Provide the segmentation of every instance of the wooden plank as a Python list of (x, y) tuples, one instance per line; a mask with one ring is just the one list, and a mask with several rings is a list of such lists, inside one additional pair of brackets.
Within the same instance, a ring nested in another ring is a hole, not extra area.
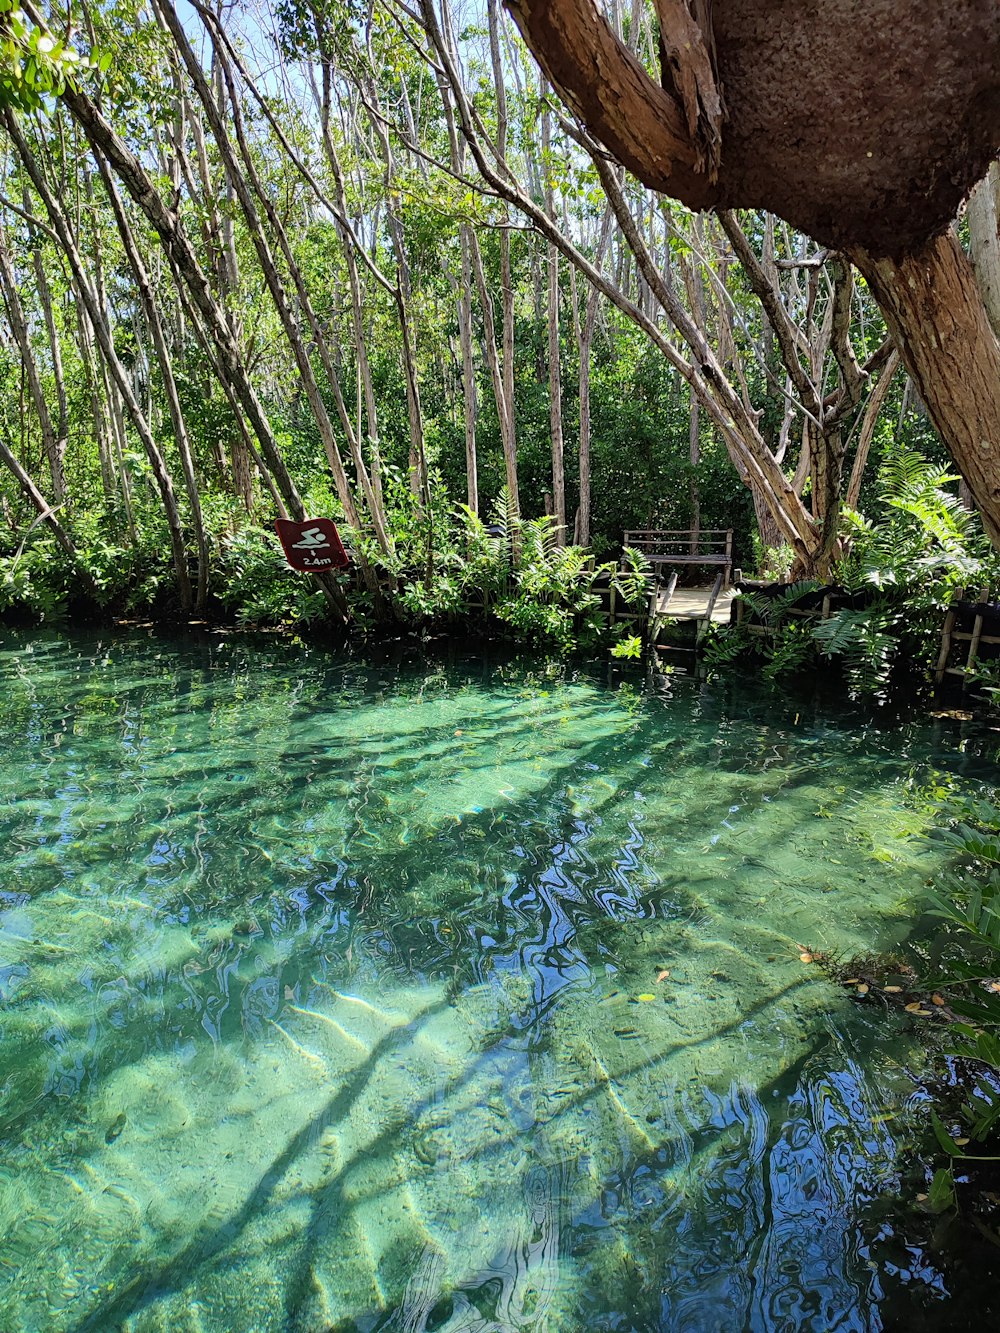
[[(958, 642), (970, 642), (974, 636), (971, 632), (956, 632), (951, 635), (953, 641)], [(994, 636), (981, 635), (979, 639), (979, 644), (995, 645), (1000, 644), (1000, 637)]]

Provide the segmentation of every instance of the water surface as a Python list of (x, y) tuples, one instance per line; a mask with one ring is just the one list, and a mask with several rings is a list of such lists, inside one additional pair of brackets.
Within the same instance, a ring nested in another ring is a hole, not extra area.
[(904, 1068), (914, 1051), (913, 1019), (859, 1008), (799, 954), (820, 949), (845, 956), (898, 946), (911, 932), (915, 901), (942, 859), (920, 836), (936, 799), (975, 784), (992, 758), (945, 727), (899, 726), (802, 701), (674, 679), (611, 688), (597, 676), (475, 661), (385, 667), (338, 662), (323, 650), (231, 639), (181, 644), (150, 634), (84, 636), (53, 633), (0, 639), (0, 841), (0, 1326), (6, 1333), (393, 1330), (857, 1330), (887, 1327), (900, 1274), (944, 1312), (947, 1284), (934, 1266), (872, 1241), (867, 1202), (897, 1188), (898, 1156), (914, 1086)]

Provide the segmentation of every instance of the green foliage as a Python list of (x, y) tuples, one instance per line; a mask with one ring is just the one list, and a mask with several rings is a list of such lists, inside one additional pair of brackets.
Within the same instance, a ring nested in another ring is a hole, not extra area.
[(371, 534), (355, 534), (355, 543), (380, 575), (397, 618), (416, 629), (429, 630), (443, 624), (477, 624), (487, 631), (563, 653), (595, 647), (607, 633), (597, 584), (614, 585), (616, 595), (632, 606), (646, 605), (648, 568), (639, 552), (627, 552), (620, 569), (612, 562), (596, 564), (587, 549), (562, 545), (553, 517), (523, 518), (516, 514), (505, 487), (500, 491), (488, 525), (465, 506), (450, 511), (441, 477), (432, 471), (429, 508), (415, 497), (401, 474), (393, 475), (385, 491), (391, 550), (383, 553)]
[(844, 607), (825, 621), (820, 620), (812, 628), (812, 641), (823, 658), (839, 658), (848, 683), (857, 694), (873, 694), (883, 688), (888, 681), (894, 654), (898, 647), (898, 638), (892, 632), (898, 618), (892, 611), (873, 608), (853, 609)]
[(775, 547), (763, 546), (755, 535), (753, 542), (754, 559), (759, 578), (764, 581), (783, 581), (789, 579), (795, 562), (795, 554), (793, 548), (787, 544)]
[(917, 599), (937, 606), (955, 589), (978, 573), (987, 548), (976, 517), (946, 488), (959, 478), (929, 462), (913, 450), (900, 448), (886, 458), (879, 475), (879, 500), (886, 517), (876, 525), (849, 510), (845, 514), (845, 534), (850, 542), (850, 553), (837, 565), (837, 580), (850, 589), (864, 587), (905, 589), (911, 602)]
[(6, 557), (0, 557), (0, 613), (11, 612), (30, 615), (34, 619), (47, 623), (59, 622), (66, 616), (72, 574), (53, 537), (46, 533), (38, 535), (22, 549)]
[[(957, 1133), (948, 1130), (935, 1109), (931, 1121), (940, 1147), (951, 1158), (982, 1158), (980, 1153), (966, 1153), (962, 1148), (969, 1139), (978, 1146), (995, 1139), (1000, 1122), (1000, 812), (994, 792), (990, 800), (967, 801), (953, 806), (951, 825), (937, 832), (937, 839), (950, 845), (956, 853), (955, 869), (941, 881), (931, 900), (930, 914), (944, 921), (950, 929), (944, 944), (940, 987), (947, 990), (950, 1009), (966, 1021), (952, 1024), (946, 1054), (959, 1059), (968, 1072), (957, 1113), (962, 1129)], [(950, 1167), (936, 1173), (929, 1204), (937, 1212), (949, 1207), (954, 1200), (954, 1179)]]
[(939, 1214), (950, 1210), (955, 1204), (955, 1191), (953, 1175), (949, 1168), (941, 1168), (934, 1173), (928, 1192), (928, 1208), (934, 1213)]
[(9, 106), (24, 112), (32, 112), (42, 107), (47, 99), (61, 94), (69, 83), (73, 83), (80, 71), (92, 67), (104, 72), (110, 63), (110, 58), (93, 53), (92, 57), (82, 56), (45, 26), (31, 23), (13, 0), (0, 0), (0, 105)]
[(640, 636), (632, 635), (617, 642), (610, 648), (610, 655), (617, 659), (638, 659), (642, 656), (643, 644)]
[[(815, 582), (793, 583), (774, 597), (751, 591), (742, 593), (748, 612), (741, 627), (714, 636), (707, 651), (710, 663), (720, 668), (751, 652), (764, 660), (763, 674), (771, 680), (819, 661), (837, 663), (853, 693), (871, 695), (884, 690), (899, 659), (931, 665), (939, 643), (941, 616), (946, 603), (982, 568), (987, 546), (974, 517), (946, 487), (958, 479), (909, 449), (899, 448), (886, 459), (880, 474), (881, 521), (876, 523), (855, 512), (844, 511), (843, 534), (847, 552), (834, 568), (833, 585), (842, 595), (828, 618), (792, 618), (802, 597), (824, 586)], [(748, 622), (754, 617), (769, 633), (757, 636)], [(843, 592), (852, 596), (853, 604), (844, 604)]]
[(222, 538), (216, 572), (222, 605), (232, 612), (239, 625), (273, 625), (289, 627), (307, 624), (323, 619), (326, 614), (326, 601), (311, 580), (288, 568), (275, 537), (255, 527), (247, 527)]

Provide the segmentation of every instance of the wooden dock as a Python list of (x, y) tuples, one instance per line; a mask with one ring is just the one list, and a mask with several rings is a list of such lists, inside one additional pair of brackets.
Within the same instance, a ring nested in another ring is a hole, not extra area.
[[(698, 653), (703, 639), (712, 624), (725, 624), (729, 622), (730, 608), (735, 592), (730, 586), (724, 586), (724, 575), (721, 571), (713, 584), (691, 588), (677, 587), (678, 577), (675, 571), (665, 586), (657, 586), (651, 596), (648, 639), (651, 646), (660, 647), (658, 642), (661, 630), (665, 624), (673, 622), (686, 622), (694, 625), (695, 633), (692, 647), (683, 650)], [(677, 645), (673, 645), (672, 650), (677, 651)]]
[(736, 593), (734, 588), (720, 589), (713, 600), (714, 584), (693, 588), (674, 588), (672, 592), (666, 587), (657, 590), (655, 613), (657, 618), (703, 621), (718, 624), (729, 624), (730, 606)]

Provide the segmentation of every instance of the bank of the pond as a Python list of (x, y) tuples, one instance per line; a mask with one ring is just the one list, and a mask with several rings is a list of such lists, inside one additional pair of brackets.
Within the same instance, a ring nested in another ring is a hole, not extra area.
[[(312, 645), (201, 633), (177, 641), (154, 629), (0, 634), (0, 835), (8, 851), (0, 910), (0, 1323), (10, 1333), (163, 1329), (654, 1329), (956, 1327), (973, 1281), (941, 1250), (919, 1205), (927, 1020), (861, 1003), (801, 954), (849, 956), (913, 948), (923, 896), (949, 855), (923, 836), (941, 803), (995, 773), (995, 737), (943, 717), (930, 723), (728, 681), (662, 676), (607, 683), (605, 670), (537, 665), (465, 652), (377, 663)], [(995, 1308), (994, 1274), (978, 1272), (975, 1310)]]

